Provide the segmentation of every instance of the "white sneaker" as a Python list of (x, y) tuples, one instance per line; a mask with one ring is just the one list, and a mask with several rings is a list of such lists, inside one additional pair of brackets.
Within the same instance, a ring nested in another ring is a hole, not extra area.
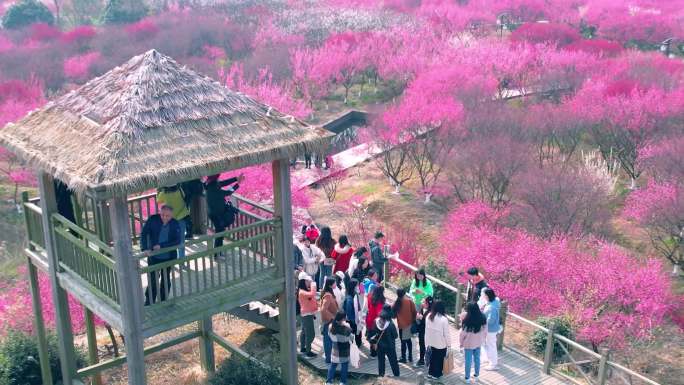
[(477, 384), (478, 382), (478, 378), (479, 377), (475, 376), (471, 379), (473, 380), (472, 382), (473, 384)]
[(484, 369), (488, 371), (495, 371), (499, 369), (498, 366), (489, 365), (484, 368)]
[(465, 379), (465, 383), (468, 384), (472, 383), (471, 382), (471, 380), (469, 379)]

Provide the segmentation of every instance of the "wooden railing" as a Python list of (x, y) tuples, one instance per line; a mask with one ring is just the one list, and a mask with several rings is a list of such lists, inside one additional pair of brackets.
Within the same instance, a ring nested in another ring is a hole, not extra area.
[[(158, 206), (155, 192), (151, 192), (144, 194), (132, 197), (128, 199), (131, 232), (134, 244), (139, 242), (141, 229), (148, 217), (158, 212)], [(235, 228), (273, 217), (273, 210), (268, 207), (252, 201), (235, 193), (231, 198), (234, 205), (239, 211), (236, 216), (235, 221), (230, 228)], [(202, 218), (208, 224), (208, 218)]]
[[(577, 342), (567, 338), (537, 323), (508, 310), (504, 300), (500, 314), (500, 321), (504, 330), (498, 337), (497, 345), (500, 350), (504, 345), (508, 349), (542, 365), (544, 370), (548, 374), (553, 373), (577, 384), (604, 385), (610, 384), (631, 385), (638, 385), (643, 384), (656, 385), (660, 384), (630, 369), (610, 360), (610, 351), (604, 348), (598, 353)], [(532, 333), (539, 331), (546, 334), (546, 347), (543, 357), (537, 357), (522, 347), (514, 347), (513, 341), (504, 343), (504, 332), (515, 328), (514, 323), (523, 325), (529, 329), (525, 334), (525, 341), (529, 340)], [(429, 274), (427, 276), (434, 285), (438, 285), (453, 293), (456, 297), (455, 314), (459, 316), (467, 297), (467, 290), (463, 284), (451, 285)], [(386, 287), (390, 286), (390, 271), (389, 264), (393, 263), (414, 273), (419, 269), (398, 258), (391, 258), (389, 263), (385, 263)], [(563, 353), (561, 359), (554, 359), (554, 346), (559, 346)], [(447, 317), (458, 329), (458, 318)]]
[(28, 194), (23, 194), (23, 207), (28, 238), (29, 248), (34, 249), (45, 249), (45, 244), (42, 219), (42, 209), (34, 202), (28, 200)]
[[(135, 257), (141, 260), (141, 277), (143, 281), (154, 275), (159, 276), (169, 269), (175, 284), (171, 286), (167, 301), (157, 303), (149, 306), (167, 306), (178, 300), (228, 286), (234, 282), (250, 276), (274, 265), (273, 254), (267, 254), (267, 250), (273, 250), (275, 239), (276, 229), (279, 225), (279, 221), (272, 219), (258, 221), (238, 228), (229, 229), (224, 232), (197, 237), (186, 241), (186, 250), (191, 250), (197, 246), (198, 252), (186, 252), (186, 256), (151, 265), (147, 263), (150, 257), (175, 251), (176, 247), (163, 248), (152, 253), (139, 252)], [(222, 237), (230, 239), (219, 247), (214, 247), (214, 240)]]
[(68, 273), (86, 287), (94, 294), (107, 302), (114, 307), (118, 309), (119, 301), (119, 292), (117, 284), (117, 275), (115, 267), (115, 262), (112, 257), (112, 249), (94, 235), (58, 214), (52, 214), (53, 231), (55, 242), (56, 254), (60, 271)]

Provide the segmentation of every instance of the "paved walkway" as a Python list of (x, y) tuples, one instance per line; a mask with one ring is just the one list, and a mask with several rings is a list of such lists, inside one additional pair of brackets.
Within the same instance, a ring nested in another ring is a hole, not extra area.
[[(536, 384), (551, 385), (571, 384), (571, 383), (556, 377), (544, 374), (541, 367), (537, 364), (505, 348), (499, 355), (499, 370), (495, 371), (481, 370), (479, 384), (500, 385), (504, 384), (517, 385), (532, 385)], [(350, 373), (356, 373), (370, 375), (378, 375), (377, 358), (370, 358), (366, 340), (361, 350), (361, 364), (360, 368), (349, 367)], [(455, 352), (455, 368), (452, 373), (443, 377), (440, 383), (447, 384), (464, 384), (464, 357), (459, 352)], [(307, 362), (314, 367), (322, 371), (327, 371), (328, 366), (324, 361), (322, 339), (319, 335), (314, 341), (312, 349), (319, 356), (310, 358), (300, 355), (300, 360)], [(427, 367), (415, 367), (409, 364), (400, 364), (400, 381), (409, 384), (416, 384), (419, 372), (423, 372), (427, 375)], [(452, 346), (458, 346), (458, 333), (452, 326)], [(418, 359), (418, 341), (414, 337), (414, 360)], [(386, 362), (386, 376), (391, 376), (392, 372), (388, 362)], [(400, 357), (400, 345), (397, 339), (397, 356)]]
[[(375, 146), (365, 143), (350, 148), (332, 156), (333, 165), (336, 171), (343, 171), (355, 166), (381, 153), (381, 149)], [(319, 169), (313, 166), (309, 169), (301, 168), (292, 171), (293, 179), (296, 180), (299, 188), (304, 188), (330, 175), (330, 170)]]

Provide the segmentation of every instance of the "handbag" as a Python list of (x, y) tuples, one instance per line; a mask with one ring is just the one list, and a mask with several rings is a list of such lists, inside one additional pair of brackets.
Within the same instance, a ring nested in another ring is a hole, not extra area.
[(443, 363), (443, 374), (447, 374), (451, 373), (454, 369), (454, 356), (453, 351), (452, 349), (448, 349), (446, 356)]
[(350, 362), (351, 366), (355, 368), (359, 368), (360, 366), (360, 353), (359, 349), (355, 343), (351, 342), (350, 343)]
[(377, 334), (371, 337), (369, 343), (370, 341), (371, 348), (376, 351), (378, 346), (377, 346), (379, 342), (383, 336), (385, 331), (389, 328), (389, 326), (384, 329), (383, 329), (379, 335)]

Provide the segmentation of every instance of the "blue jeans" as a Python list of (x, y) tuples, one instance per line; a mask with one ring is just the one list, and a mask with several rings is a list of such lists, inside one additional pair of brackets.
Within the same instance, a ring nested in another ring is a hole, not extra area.
[[(341, 363), (340, 376), (340, 384), (346, 384), (347, 380), (349, 362), (344, 362), (346, 363)], [(329, 366), (326, 383), (333, 383), (335, 376), (336, 369), (338, 364), (336, 363), (330, 363)]]
[(330, 364), (331, 360), (332, 341), (331, 339), (328, 332), (329, 331), (330, 323), (323, 325), (322, 336), (323, 334), (323, 346), (324, 348), (325, 362)]
[(470, 378), (471, 365), (474, 360), (474, 377), (479, 377), (480, 365), (480, 347), (473, 349), (464, 349), (465, 355), (465, 380)]
[(331, 277), (332, 275), (332, 266), (327, 266), (322, 263), (319, 266), (319, 280), (318, 284), (321, 291), (324, 286), (325, 281), (326, 277)]

